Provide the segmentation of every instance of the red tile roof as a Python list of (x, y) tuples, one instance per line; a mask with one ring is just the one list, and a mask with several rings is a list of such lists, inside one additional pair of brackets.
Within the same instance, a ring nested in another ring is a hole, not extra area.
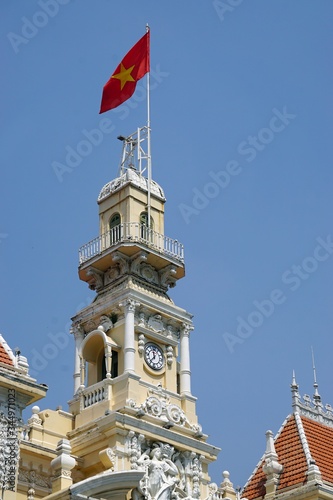
[[(279, 462), (283, 467), (277, 488), (278, 492), (286, 488), (296, 487), (306, 483), (308, 466), (305, 454), (294, 415), (290, 415), (286, 421), (275, 441), (275, 447)], [(301, 419), (311, 456), (315, 461), (322, 475), (323, 481), (333, 483), (333, 428), (305, 417), (301, 415)], [(250, 500), (264, 497), (266, 492), (265, 487), (266, 477), (262, 468), (265, 462), (263, 457), (257, 468), (245, 486), (241, 496)]]
[(5, 348), (0, 339), (0, 362), (9, 365), (14, 366), (14, 364), (12, 359)]
[(312, 458), (316, 461), (316, 465), (318, 466), (322, 476), (322, 480), (328, 482), (333, 483), (333, 427), (329, 427), (302, 416), (303, 427), (306, 435)]

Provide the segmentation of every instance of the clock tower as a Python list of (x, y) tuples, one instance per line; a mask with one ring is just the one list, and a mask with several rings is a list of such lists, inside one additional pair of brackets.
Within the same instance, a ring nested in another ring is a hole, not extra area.
[(164, 206), (166, 200), (162, 189), (143, 168), (142, 153), (146, 131), (145, 127), (128, 137), (122, 137), (123, 151), (119, 176), (105, 185), (98, 196), (99, 216), (99, 235), (79, 250), (79, 278), (97, 293), (92, 303), (73, 317), (72, 331), (75, 342), (74, 395), (69, 403), (70, 413), (74, 415), (73, 429), (68, 435), (74, 456), (79, 457), (76, 475), (78, 483), (72, 486), (73, 493), (96, 494), (97, 483), (106, 471), (114, 476), (109, 486), (113, 498), (153, 499), (208, 498), (208, 464), (216, 459), (219, 449), (207, 443), (196, 414), (196, 400), (191, 391), (190, 350), (190, 335), (193, 329), (191, 314), (175, 305), (168, 292), (185, 273), (183, 245), (179, 241), (164, 235)]

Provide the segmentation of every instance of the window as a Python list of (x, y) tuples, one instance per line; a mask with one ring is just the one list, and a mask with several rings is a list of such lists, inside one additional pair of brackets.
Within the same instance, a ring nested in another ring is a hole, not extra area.
[(109, 221), (110, 235), (110, 245), (111, 245), (119, 241), (121, 237), (121, 218), (119, 213), (114, 213), (111, 217)]
[(150, 217), (150, 227), (148, 227), (148, 213), (143, 211), (140, 215), (140, 235), (142, 239), (153, 241), (153, 235), (154, 223), (152, 217)]

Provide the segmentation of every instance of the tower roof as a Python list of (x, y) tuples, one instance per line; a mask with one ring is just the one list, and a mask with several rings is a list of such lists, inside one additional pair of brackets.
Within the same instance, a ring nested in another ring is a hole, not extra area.
[[(302, 403), (298, 390), (298, 386), (293, 375), (292, 389), (294, 413), (288, 416), (277, 435), (274, 443), (278, 461), (282, 466), (282, 471), (279, 475), (276, 488), (276, 495), (286, 489), (294, 489), (308, 484), (314, 480), (315, 484), (325, 483), (333, 486), (333, 408), (329, 405), (324, 406), (316, 398), (317, 392), (315, 391), (313, 402), (309, 396), (305, 395)], [(264, 470), (266, 454), (264, 454), (244, 488), (241, 496), (250, 500), (262, 498), (266, 495), (266, 485), (267, 477)]]
[[(98, 197), (98, 203), (99, 203), (127, 184), (131, 184), (145, 192), (149, 191), (148, 190), (148, 179), (141, 174), (134, 168), (127, 168), (124, 173), (115, 179), (107, 183), (102, 189)], [(160, 185), (153, 180), (150, 181), (151, 193), (152, 195), (164, 201), (165, 201), (165, 197), (164, 192)]]
[[(310, 466), (315, 464), (318, 468), (323, 482), (333, 484), (333, 464), (331, 458), (333, 455), (333, 428), (327, 426), (303, 416), (296, 414), (292, 414), (285, 421), (275, 440), (275, 447), (279, 462), (283, 467), (277, 487), (277, 494), (286, 488), (290, 489), (307, 483), (308, 479), (308, 470)], [(243, 490), (242, 497), (251, 500), (264, 497), (266, 493), (265, 482), (266, 484), (266, 476), (263, 470), (265, 463), (265, 456), (263, 456)]]

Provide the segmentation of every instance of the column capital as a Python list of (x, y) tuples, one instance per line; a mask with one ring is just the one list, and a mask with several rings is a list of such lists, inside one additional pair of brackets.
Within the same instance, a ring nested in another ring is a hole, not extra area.
[(185, 336), (189, 337), (190, 333), (190, 332), (194, 330), (194, 326), (192, 324), (183, 322), (182, 325), (181, 333)]
[(84, 336), (84, 331), (81, 325), (82, 324), (78, 322), (76, 323), (72, 323), (72, 325), (70, 329), (70, 333), (73, 334), (75, 341), (79, 340), (83, 340)]
[(140, 306), (140, 303), (130, 298), (128, 298), (123, 301), (123, 302), (119, 304), (120, 307), (124, 307), (126, 311), (131, 312), (135, 312), (136, 307)]

